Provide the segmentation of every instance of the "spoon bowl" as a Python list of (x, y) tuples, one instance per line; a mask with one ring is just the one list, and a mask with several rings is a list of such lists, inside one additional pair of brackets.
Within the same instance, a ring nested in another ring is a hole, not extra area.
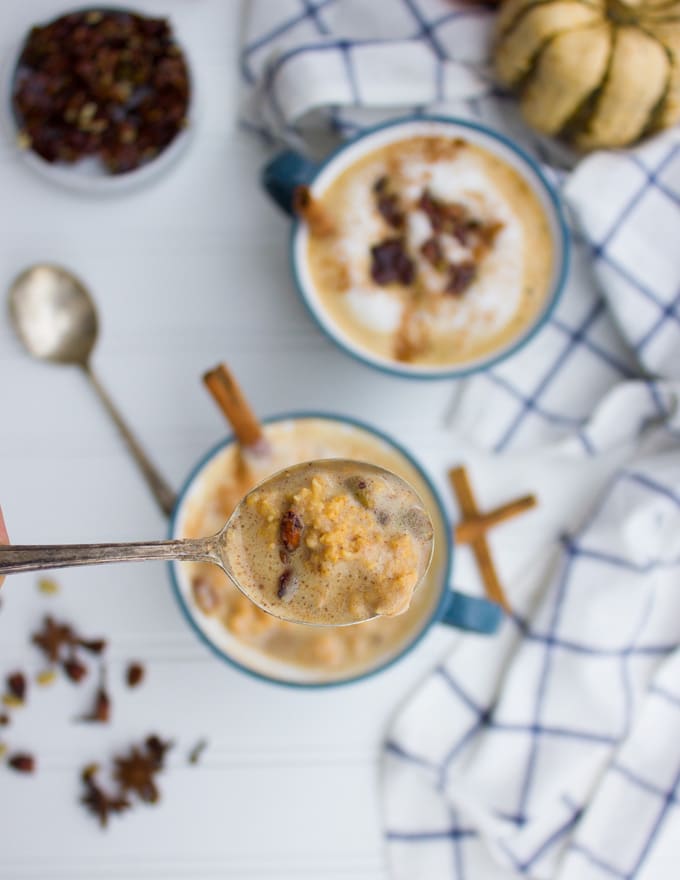
[(88, 291), (80, 280), (63, 268), (47, 264), (40, 264), (23, 271), (10, 286), (9, 303), (10, 317), (16, 333), (29, 353), (36, 358), (62, 364), (86, 365), (97, 339), (98, 321), (94, 303)]
[[(299, 566), (295, 573), (300, 583), (296, 592), (266, 589), (261, 567), (257, 563), (272, 549), (269, 536), (252, 528), (253, 512), (263, 497), (275, 498), (290, 490), (291, 485), (303, 486), (306, 479), (344, 480), (349, 472), (355, 482), (342, 484), (348, 493), (364, 492), (369, 482), (384, 481), (388, 490), (381, 496), (390, 498), (390, 535), (393, 529), (410, 531), (421, 553), (409, 570), (408, 599), (426, 576), (434, 551), (434, 531), (431, 520), (415, 490), (403, 479), (390, 471), (374, 465), (342, 459), (324, 459), (289, 467), (270, 476), (244, 496), (220, 531), (210, 537), (149, 542), (78, 545), (48, 545), (0, 546), (0, 576), (13, 573), (114, 562), (156, 560), (176, 560), (188, 562), (209, 562), (220, 567), (243, 594), (264, 611), (289, 622), (334, 626), (355, 624), (382, 614), (402, 613), (389, 606), (390, 591), (398, 582), (387, 574), (380, 587), (378, 600), (387, 600), (387, 605), (351, 603), (343, 592), (338, 603), (333, 592), (336, 583), (342, 583), (342, 565), (325, 569), (316, 566), (312, 553), (312, 567)], [(277, 559), (293, 572), (291, 558), (297, 551), (305, 558), (305, 549), (290, 540), (275, 550)], [(374, 542), (380, 539), (380, 531), (372, 530), (366, 534)], [(372, 583), (382, 580), (382, 569), (373, 573)], [(381, 522), (382, 509), (374, 511), (377, 524)]]

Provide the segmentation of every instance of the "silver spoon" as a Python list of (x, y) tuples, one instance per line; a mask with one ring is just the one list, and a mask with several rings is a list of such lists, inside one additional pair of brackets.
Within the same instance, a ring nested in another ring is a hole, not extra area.
[(160, 474), (130, 429), (91, 368), (90, 357), (97, 339), (98, 321), (94, 303), (88, 291), (80, 280), (63, 268), (47, 264), (38, 264), (22, 272), (11, 285), (9, 295), (9, 309), (11, 321), (18, 336), (29, 353), (36, 358), (54, 363), (79, 366), (90, 381), (137, 463), (162, 511), (168, 516), (173, 512), (176, 495)]
[[(422, 565), (418, 570), (418, 580), (414, 590), (421, 583), (429, 568), (434, 550), (434, 532), (431, 521), (414, 489), (405, 481), (388, 470), (374, 465), (341, 459), (328, 459), (320, 461), (306, 462), (279, 471), (262, 482), (244, 496), (220, 531), (210, 537), (146, 542), (60, 545), (0, 545), (0, 581), (5, 574), (78, 566), (133, 561), (157, 560), (213, 563), (217, 565), (254, 604), (276, 617), (294, 622), (328, 625), (348, 625), (370, 619), (376, 615), (327, 619), (302, 619), (290, 613), (284, 601), (274, 604), (262, 595), (258, 578), (250, 582), (236, 576), (234, 562), (243, 559), (243, 551), (254, 555), (263, 552), (263, 537), (251, 545), (244, 545), (242, 538), (244, 525), (251, 514), (247, 500), (254, 492), (275, 491), (288, 485), (292, 474), (312, 467), (313, 474), (334, 474), (350, 466), (354, 474), (368, 479), (378, 476), (389, 479), (391, 485), (397, 491), (399, 503), (406, 514), (412, 511), (415, 503), (421, 516), (418, 527), (422, 530)], [(231, 540), (240, 532), (236, 541)]]

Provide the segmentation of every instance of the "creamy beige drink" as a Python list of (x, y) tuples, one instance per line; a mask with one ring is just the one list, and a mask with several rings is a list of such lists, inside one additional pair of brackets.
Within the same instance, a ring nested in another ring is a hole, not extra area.
[(267, 477), (285, 467), (304, 461), (327, 458), (346, 458), (378, 465), (396, 473), (410, 484), (424, 504), (434, 527), (434, 554), (427, 574), (414, 593), (408, 611), (393, 617), (382, 617), (352, 626), (317, 627), (280, 620), (260, 609), (236, 588), (226, 575), (212, 564), (182, 563), (194, 603), (211, 627), (216, 621), (252, 655), (275, 659), (318, 680), (338, 678), (366, 669), (399, 652), (419, 631), (434, 610), (441, 592), (449, 537), (432, 492), (417, 470), (405, 456), (366, 430), (327, 419), (306, 418), (266, 425), (264, 429), (271, 446), (271, 454), (263, 457), (242, 457), (235, 444), (225, 448), (201, 471), (187, 500), (178, 526), (179, 536), (192, 537), (212, 535), (219, 530), (246, 493)]
[(282, 619), (321, 625), (351, 624), (374, 617), (400, 615), (408, 609), (414, 591), (427, 569), (431, 557), (433, 532), (430, 519), (414, 489), (393, 473), (368, 464), (324, 459), (286, 469), (248, 494), (231, 523), (227, 535), (227, 556), (241, 590), (259, 607)]
[(460, 364), (493, 354), (518, 338), (537, 318), (545, 304), (552, 276), (554, 256), (549, 219), (530, 186), (515, 169), (483, 148), (459, 138), (422, 135), (391, 143), (361, 157), (336, 177), (322, 192), (314, 192), (315, 218), (326, 217), (327, 223), (310, 223), (306, 257), (309, 280), (322, 309), (353, 343), (384, 359), (432, 367)]

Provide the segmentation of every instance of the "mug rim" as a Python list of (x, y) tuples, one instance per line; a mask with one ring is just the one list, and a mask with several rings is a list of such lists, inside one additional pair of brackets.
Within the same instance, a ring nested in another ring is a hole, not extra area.
[[(389, 120), (363, 130), (331, 151), (318, 165), (309, 183), (311, 187), (321, 174), (340, 154), (361, 140), (385, 129), (421, 122), (430, 122), (461, 127), (484, 134), (515, 153), (531, 169), (545, 192), (552, 209), (558, 233), (551, 237), (560, 250), (559, 268), (548, 303), (537, 321), (511, 345), (499, 352), (470, 365), (460, 364), (422, 372), (398, 363), (383, 362), (366, 349), (352, 347), (342, 338), (334, 325), (328, 326), (319, 315), (324, 311), (313, 306), (301, 280), (296, 253), (296, 242), (302, 227), (299, 217), (294, 217), (289, 238), (289, 259), (295, 287), (299, 297), (308, 313), (327, 338), (353, 359), (385, 374), (417, 381), (460, 379), (488, 370), (517, 353), (537, 335), (551, 317), (564, 291), (568, 274), (570, 258), (570, 237), (563, 207), (557, 191), (548, 180), (537, 161), (523, 148), (502, 133), (480, 123), (453, 116), (438, 114), (416, 114)], [(523, 174), (523, 178), (535, 192), (536, 187)]]
[[(391, 446), (413, 466), (429, 490), (436, 504), (447, 538), (444, 562), (441, 578), (440, 594), (434, 606), (413, 638), (405, 644), (401, 650), (386, 661), (367, 670), (347, 677), (328, 681), (295, 681), (277, 678), (254, 669), (233, 657), (212, 640), (194, 618), (179, 585), (178, 564), (175, 560), (168, 563), (170, 579), (173, 594), (183, 616), (197, 636), (218, 658), (250, 676), (267, 683), (301, 690), (337, 687), (360, 682), (386, 670), (405, 657), (426, 635), (434, 624), (442, 618), (452, 591), (452, 578), (454, 555), (454, 546), (451, 537), (451, 523), (446, 511), (441, 495), (422, 465), (411, 452), (387, 433), (359, 419), (337, 413), (314, 410), (295, 410), (271, 415), (261, 420), (263, 425), (306, 419), (316, 419), (345, 424), (364, 430)], [(169, 523), (168, 538), (175, 539), (178, 520), (194, 481), (211, 461), (223, 450), (235, 442), (235, 435), (231, 433), (211, 447), (192, 468), (181, 486)]]

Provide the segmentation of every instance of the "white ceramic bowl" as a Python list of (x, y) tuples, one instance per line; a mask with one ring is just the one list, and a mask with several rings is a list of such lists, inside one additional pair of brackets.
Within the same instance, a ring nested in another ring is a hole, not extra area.
[[(178, 41), (174, 24), (172, 28), (175, 39), (183, 54), (188, 72), (190, 91), (186, 128), (178, 133), (168, 146), (155, 157), (132, 171), (116, 174), (109, 173), (96, 157), (87, 157), (73, 164), (48, 162), (32, 150), (20, 147), (18, 142), (19, 126), (13, 108), (14, 84), (19, 58), (23, 50), (25, 39), (11, 54), (3, 70), (2, 83), (2, 126), (7, 139), (14, 147), (25, 165), (45, 180), (60, 187), (85, 195), (102, 196), (122, 194), (155, 181), (171, 169), (180, 157), (184, 155), (192, 140), (197, 116), (197, 105), (195, 81), (189, 56), (185, 47)], [(125, 7), (106, 7), (106, 11), (131, 13), (149, 18), (149, 13)], [(73, 12), (77, 12), (86, 7), (64, 11), (44, 23)], [(164, 16), (171, 22), (170, 16)]]

